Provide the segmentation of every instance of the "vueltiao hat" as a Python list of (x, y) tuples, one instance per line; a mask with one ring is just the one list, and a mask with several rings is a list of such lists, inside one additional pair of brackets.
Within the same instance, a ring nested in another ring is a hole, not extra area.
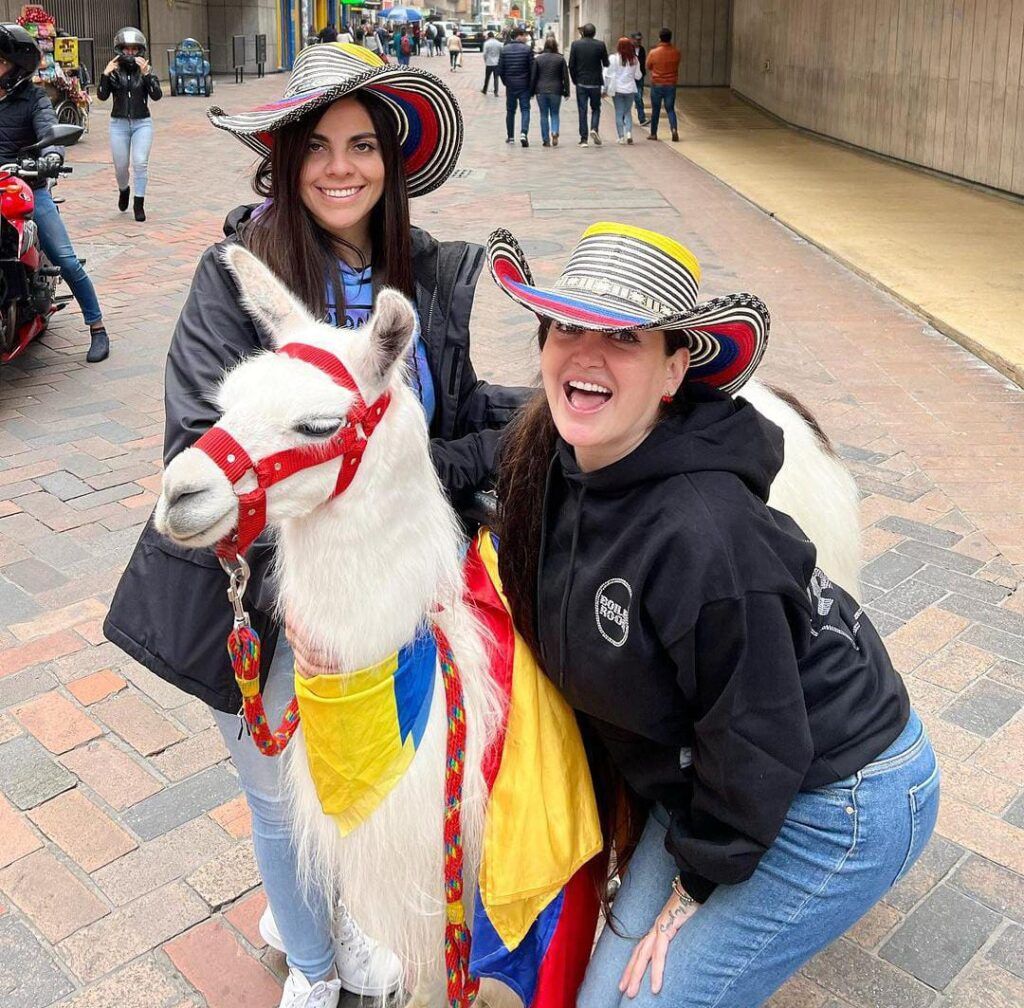
[(752, 376), (766, 349), (770, 325), (769, 311), (760, 299), (749, 293), (734, 293), (698, 304), (700, 266), (695, 256), (684, 245), (658, 233), (625, 224), (600, 222), (586, 229), (553, 287), (536, 287), (523, 252), (511, 233), (502, 228), (491, 233), (487, 248), (491, 275), (507, 295), (539, 316), (578, 328), (608, 331), (659, 329), (684, 334), (691, 358), (686, 380), (702, 382), (732, 394)]
[(363, 46), (347, 43), (327, 43), (307, 47), (297, 55), (284, 97), (250, 111), (228, 116), (220, 107), (209, 108), (207, 115), (215, 127), (228, 131), (263, 157), (271, 151), (274, 131), (359, 90), (367, 90), (383, 100), (396, 118), (410, 196), (425, 195), (445, 182), (456, 165), (463, 142), (463, 126), (460, 108), (451, 90), (437, 76), (416, 67), (392, 65)]

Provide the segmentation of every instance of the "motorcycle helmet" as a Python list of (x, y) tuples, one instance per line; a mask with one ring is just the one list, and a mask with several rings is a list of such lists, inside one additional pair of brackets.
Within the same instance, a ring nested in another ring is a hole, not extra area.
[(16, 24), (1, 24), (0, 29), (0, 57), (12, 64), (12, 68), (0, 76), (0, 89), (9, 94), (32, 77), (39, 67), (41, 62), (41, 52), (34, 38), (22, 27)]
[(114, 41), (114, 50), (119, 54), (123, 54), (124, 47), (131, 46), (138, 48), (138, 55), (145, 55), (147, 50), (147, 41), (145, 36), (139, 29), (132, 27), (124, 27), (116, 35)]

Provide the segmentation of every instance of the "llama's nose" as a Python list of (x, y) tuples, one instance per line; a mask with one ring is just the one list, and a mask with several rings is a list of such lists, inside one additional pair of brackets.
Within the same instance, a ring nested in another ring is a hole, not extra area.
[(184, 485), (167, 489), (164, 494), (167, 508), (172, 508), (177, 504), (190, 498), (194, 498), (203, 491)]

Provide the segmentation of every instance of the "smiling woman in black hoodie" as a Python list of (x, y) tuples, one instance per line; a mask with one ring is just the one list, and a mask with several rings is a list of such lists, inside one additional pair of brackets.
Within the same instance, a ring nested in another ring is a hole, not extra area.
[[(914, 863), (933, 829), (939, 799), (935, 756), (879, 636), (856, 601), (815, 566), (815, 549), (792, 520), (765, 504), (783, 457), (782, 432), (742, 399), (732, 397), (758, 364), (768, 336), (768, 312), (757, 298), (739, 294), (696, 305), (699, 266), (690, 252), (669, 238), (626, 225), (598, 224), (587, 230), (554, 288), (537, 288), (511, 234), (496, 231), (489, 245), (492, 274), (508, 295), (539, 314), (543, 391), (509, 432), (500, 479), (501, 574), (517, 625), (576, 711), (598, 759), (607, 761), (646, 820), (579, 996), (579, 1008), (608, 1008), (622, 1004), (750, 1008), (766, 1000), (801, 964), (858, 920)], [(600, 796), (606, 806), (617, 791), (606, 785)]]

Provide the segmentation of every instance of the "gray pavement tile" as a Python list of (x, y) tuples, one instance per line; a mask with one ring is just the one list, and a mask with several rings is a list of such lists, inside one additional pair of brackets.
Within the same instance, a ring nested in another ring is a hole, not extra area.
[(864, 610), (872, 624), (881, 636), (885, 637), (894, 632), (904, 625), (904, 621), (893, 615), (872, 608), (871, 606), (865, 605)]
[(0, 710), (23, 702), (52, 689), (57, 685), (57, 679), (45, 665), (39, 665), (0, 679)]
[(926, 565), (915, 574), (916, 579), (983, 602), (997, 604), (1011, 593), (1009, 589), (985, 579), (966, 575), (940, 567)]
[(948, 547), (954, 545), (962, 539), (961, 535), (919, 522), (896, 516), (889, 516), (876, 523), (876, 526), (892, 532), (910, 537), (924, 543), (939, 547)]
[(74, 787), (79, 779), (61, 766), (35, 738), (30, 736), (20, 736), (0, 746), (0, 789), (15, 806), (22, 810), (30, 809), (57, 795)]
[(124, 814), (122, 822), (144, 840), (151, 840), (222, 804), (239, 793), (238, 779), (221, 764), (208, 769), (135, 805)]
[(1024, 616), (1007, 609), (991, 605), (980, 600), (956, 594), (951, 594), (941, 602), (940, 608), (950, 611), (981, 624), (1018, 637), (1024, 637)]
[[(69, 579), (49, 565), (33, 557), (3, 567), (3, 577), (29, 593), (46, 591), (66, 583)], [(5, 613), (0, 622), (14, 621), (7, 617), (2, 596), (2, 584), (0, 584), (0, 613)]]
[(976, 625), (967, 629), (961, 635), (959, 639), (1018, 663), (1024, 663), (1024, 639), (986, 626)]
[(836, 450), (839, 455), (846, 460), (862, 462), (872, 465), (876, 465), (881, 462), (885, 461), (888, 456), (878, 452), (868, 450), (857, 446), (840, 443), (835, 445)]
[(988, 951), (988, 957), (1010, 972), (1020, 978), (1024, 979), (1024, 928), (1012, 923), (1001, 933), (996, 941)]
[(929, 1008), (934, 996), (935, 991), (890, 964), (878, 960), (846, 939), (841, 939), (817, 955), (803, 970), (806, 975), (826, 989), (858, 1004), (891, 1008)]
[(68, 454), (62, 454), (61, 463), (66, 470), (83, 479), (92, 476), (108, 471), (109, 466), (103, 462), (84, 452), (75, 452)]
[(915, 864), (899, 883), (885, 895), (884, 901), (904, 913), (908, 913), (939, 881), (943, 879), (957, 863), (965, 852), (964, 848), (934, 833), (931, 839)]
[(43, 611), (41, 606), (21, 587), (8, 578), (6, 568), (4, 574), (0, 575), (0, 625), (7, 626), (11, 624), (27, 621), (37, 616)]
[(969, 854), (946, 879), (947, 883), (1001, 914), (1024, 925), (1024, 876), (975, 854)]
[(74, 984), (64, 975), (53, 955), (43, 946), (26, 925), (13, 914), (9, 913), (0, 918), (0, 1002), (6, 1008), (44, 1008), (74, 990)]
[(933, 586), (917, 580), (916, 576), (904, 581), (888, 592), (875, 599), (872, 603), (872, 611), (881, 611), (902, 620), (909, 620), (929, 607), (947, 594), (946, 589)]
[(982, 678), (963, 692), (941, 712), (941, 717), (979, 735), (990, 737), (1024, 706), (1024, 694), (1010, 687)]
[(899, 554), (889, 549), (862, 567), (861, 578), (864, 582), (886, 590), (891, 589), (912, 575), (924, 565), (923, 561)]
[(922, 489), (911, 489), (902, 487), (896, 483), (891, 484), (882, 479), (859, 473), (855, 476), (857, 485), (862, 491), (887, 497), (893, 499), (911, 503), (921, 497), (926, 491)]
[(92, 488), (76, 476), (63, 470), (58, 471), (36, 478), (35, 482), (43, 489), (64, 501), (82, 497), (92, 492)]
[(969, 556), (936, 546), (914, 540), (906, 540), (895, 547), (896, 551), (902, 554), (937, 566), (942, 567), (966, 574), (973, 574), (983, 566), (983, 562)]
[(1024, 830), (1024, 793), (1009, 806), (1003, 814), (1002, 818), (1006, 821)]
[(936, 989), (946, 988), (994, 932), (1001, 922), (1001, 916), (947, 885), (939, 885), (909, 915), (879, 950), (880, 956)]

